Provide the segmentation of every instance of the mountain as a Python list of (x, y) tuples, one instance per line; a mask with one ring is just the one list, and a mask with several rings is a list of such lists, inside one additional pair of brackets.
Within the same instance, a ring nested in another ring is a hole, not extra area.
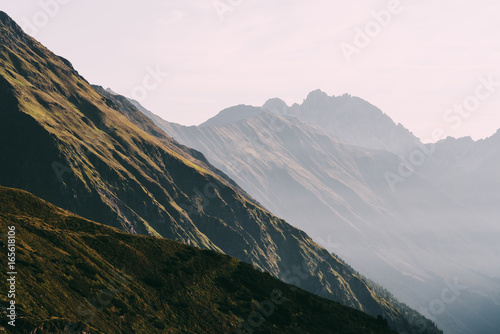
[[(498, 201), (499, 197), (498, 172), (499, 160), (495, 150), (497, 137), (475, 143), (470, 140), (449, 144), (423, 145), (408, 139), (408, 144), (394, 149), (355, 144), (345, 136), (335, 136), (326, 129), (291, 115), (283, 101), (273, 98), (262, 107), (240, 106), (229, 108), (197, 127), (186, 127), (165, 121), (148, 111), (144, 111), (155, 123), (180, 142), (204, 153), (211, 162), (232, 178), (267, 208), (312, 236), (315, 241), (337, 254), (364, 274), (387, 287), (401, 300), (431, 317), (449, 333), (494, 333), (500, 325), (493, 314), (500, 311), (500, 284), (498, 266), (500, 250), (496, 241), (500, 235)], [(450, 283), (459, 279), (468, 291), (460, 291), (456, 302), (436, 312), (429, 311), (429, 307)], [(358, 110), (355, 114), (372, 113), (373, 129), (382, 129), (379, 123), (394, 124), (380, 120), (381, 111), (369, 105), (367, 110)], [(326, 121), (333, 114), (341, 114), (316, 102), (318, 110), (310, 109), (310, 113)], [(310, 94), (306, 100), (320, 100), (329, 105), (333, 99), (317, 91)], [(338, 118), (336, 127), (344, 128), (355, 127), (354, 123)], [(411, 165), (410, 160), (424, 156), (422, 163)], [(352, 133), (365, 133), (353, 128)], [(390, 142), (386, 136), (379, 140)], [(345, 95), (347, 101), (354, 99)]]
[(477, 208), (478, 212), (493, 222), (499, 217), (497, 204), (500, 203), (500, 179), (496, 177), (500, 163), (500, 129), (497, 133), (486, 139), (475, 141), (469, 137), (456, 139), (450, 137), (442, 140), (433, 145), (427, 144), (434, 152), (426, 165), (423, 166), (422, 172), (445, 192), (454, 198), (465, 206)]
[[(13, 328), (7, 324), (8, 318), (2, 317), (2, 325), (12, 333), (59, 333), (63, 332), (82, 333), (236, 333), (239, 329), (278, 333), (394, 333), (383, 318), (375, 319), (361, 312), (305, 292), (254, 269), (249, 265), (225, 255), (188, 246), (161, 238), (136, 236), (84, 219), (50, 204), (24, 191), (0, 187), (0, 225), (3, 232), (14, 225), (17, 240), (16, 255), (18, 288), (16, 301), (17, 319)], [(7, 273), (1, 271), (2, 291), (6, 291)], [(10, 306), (7, 296), (2, 294), (1, 303), (4, 309)], [(6, 251), (7, 242), (2, 238), (1, 247)]]
[(0, 17), (0, 99), (1, 103), (0, 148), (0, 185), (26, 190), (43, 199), (86, 218), (133, 233), (166, 238), (233, 256), (250, 264), (255, 268), (314, 293), (376, 316), (383, 315), (396, 330), (419, 333), (418, 322), (426, 325), (426, 334), (439, 332), (432, 323), (415, 312), (389, 302), (375, 291), (345, 263), (318, 245), (306, 234), (273, 215), (248, 195), (224, 174), (211, 165), (202, 154), (179, 144), (167, 135), (125, 98), (110, 93), (99, 87), (94, 87), (78, 74), (69, 61), (57, 56), (28, 36), (3, 12)]
[(319, 127), (332, 136), (347, 144), (364, 148), (387, 151), (398, 154), (404, 153), (419, 143), (419, 139), (400, 124), (396, 124), (393, 120), (379, 109), (361, 98), (351, 96), (347, 94), (340, 96), (330, 96), (318, 89), (309, 94), (302, 104), (294, 104), (291, 108), (281, 105), (278, 110), (276, 102), (271, 106), (267, 103), (263, 106), (280, 111), (284, 114), (293, 116), (300, 120)]
[[(304, 229), (311, 225), (311, 220), (318, 226), (327, 215), (333, 221), (337, 221), (338, 232), (347, 238), (359, 235), (359, 231), (372, 220), (380, 216), (386, 217), (390, 215), (383, 210), (382, 203), (375, 192), (363, 180), (363, 172), (357, 163), (355, 155), (356, 151), (331, 138), (316, 128), (295, 119), (264, 112), (255, 116), (227, 125), (217, 116), (209, 123), (196, 127), (185, 127), (166, 122), (159, 123), (164, 129), (182, 143), (188, 143), (208, 156), (213, 163), (234, 178), (266, 207), (280, 216), (293, 220), (295, 226)], [(238, 113), (241, 107), (233, 107), (231, 111)], [(304, 211), (304, 204), (310, 209)]]
[(216, 125), (227, 125), (239, 122), (244, 120), (250, 117), (254, 117), (263, 114), (263, 112), (261, 108), (254, 107), (250, 106), (241, 105), (229, 108), (228, 108), (220, 112), (217, 116), (212, 118), (200, 125), (201, 127), (205, 126)]

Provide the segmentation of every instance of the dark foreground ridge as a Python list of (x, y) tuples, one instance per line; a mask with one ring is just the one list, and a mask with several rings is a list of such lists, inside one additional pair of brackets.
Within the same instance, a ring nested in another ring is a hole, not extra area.
[[(4, 233), (13, 225), (16, 231), (17, 293), (15, 329), (7, 324), (4, 315), (1, 323), (12, 333), (59, 333), (63, 332), (84, 333), (236, 333), (241, 324), (242, 333), (385, 333), (393, 333), (383, 318), (376, 319), (361, 312), (311, 294), (275, 279), (234, 258), (211, 251), (198, 249), (161, 238), (136, 236), (84, 219), (50, 204), (24, 191), (0, 187), (0, 230)], [(1, 270), (2, 293), (5, 291), (6, 273)], [(8, 307), (6, 297), (2, 294), (2, 307)], [(6, 250), (6, 239), (2, 237), (2, 251)]]

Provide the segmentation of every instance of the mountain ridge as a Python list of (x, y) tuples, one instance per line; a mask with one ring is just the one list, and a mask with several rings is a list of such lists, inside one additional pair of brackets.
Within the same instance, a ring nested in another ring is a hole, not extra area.
[[(489, 140), (474, 142), (466, 141), (474, 150), (469, 152), (460, 140), (449, 140), (457, 149), (455, 154), (444, 147), (444, 143), (408, 145), (403, 154), (379, 149), (370, 149), (348, 144), (319, 127), (273, 109), (273, 105), (284, 105), (283, 101), (274, 99), (262, 108), (264, 113), (257, 115), (246, 115), (245, 119), (228, 124), (222, 123), (201, 127), (186, 127), (164, 121), (158, 116), (152, 116), (156, 124), (179, 141), (204, 153), (211, 162), (235, 180), (263, 205), (295, 226), (307, 232), (316, 242), (339, 255), (365, 275), (387, 287), (410, 306), (424, 308), (443, 290), (443, 283), (461, 276), (470, 288), (467, 295), (461, 292), (462, 300), (439, 315), (439, 324), (452, 333), (474, 333), (476, 319), (487, 313), (498, 300), (494, 292), (499, 289), (494, 277), (500, 277), (494, 262), (500, 253), (493, 240), (500, 232), (495, 223), (499, 216), (496, 204), (500, 201), (498, 174), (500, 163), (495, 145), (496, 135)], [(497, 322), (492, 316), (482, 320), (484, 332), (493, 333)], [(404, 157), (424, 154), (424, 159), (413, 167)], [(398, 182), (391, 187), (386, 175), (397, 177)], [(330, 99), (325, 93), (318, 92), (319, 98)], [(488, 272), (492, 278), (485, 278), (481, 272)], [(489, 241), (486, 248), (480, 240)], [(322, 108), (318, 112), (330, 112)]]
[[(130, 235), (119, 230), (87, 220), (50, 204), (25, 191), (0, 186), (0, 225), (4, 231), (13, 226), (17, 236), (16, 251), (17, 281), (22, 282), (15, 291), (19, 296), (16, 305), (17, 318), (13, 328), (3, 316), (1, 324), (11, 333), (105, 333), (224, 333), (235, 333), (242, 330), (272, 331), (281, 334), (299, 330), (303, 333), (331, 333), (333, 328), (344, 333), (394, 333), (382, 318), (376, 319), (361, 312), (310, 294), (253, 269), (247, 264), (216, 252), (198, 249), (165, 239)], [(2, 293), (0, 299), (2, 307), (10, 306), (7, 296)], [(2, 292), (6, 288), (7, 274), (2, 270)], [(5, 249), (7, 241), (2, 239), (0, 245)], [(252, 322), (253, 313), (258, 318)]]
[(267, 101), (263, 107), (283, 115), (292, 116), (313, 125), (317, 126), (346, 144), (368, 149), (387, 150), (393, 153), (401, 154), (419, 144), (420, 140), (401, 124), (396, 124), (390, 117), (377, 107), (361, 98), (347, 94), (339, 96), (330, 96), (322, 90), (318, 89), (310, 92), (301, 104), (295, 103), (289, 108), (283, 101), (274, 101), (271, 107)]

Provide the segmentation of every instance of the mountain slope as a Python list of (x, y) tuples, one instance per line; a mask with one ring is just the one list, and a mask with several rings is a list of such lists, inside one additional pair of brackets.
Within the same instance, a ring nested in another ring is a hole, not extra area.
[[(157, 238), (134, 236), (82, 218), (54, 206), (24, 191), (0, 187), (0, 230), (5, 231), (14, 225), (17, 239), (16, 251), (18, 294), (16, 307), (18, 314), (15, 328), (7, 325), (8, 318), (2, 317), (3, 325), (12, 333), (26, 333), (30, 332), (57, 333), (64, 331), (92, 333), (212, 333), (237, 332), (238, 328), (249, 328), (262, 333), (270, 331), (274, 333), (392, 333), (382, 318), (378, 320), (360, 312), (287, 285), (233, 258), (210, 251), (204, 251), (175, 242)], [(0, 274), (2, 285), (1, 305), (8, 307), (6, 280), (8, 275), (3, 270)], [(6, 241), (2, 238), (1, 245), (5, 252)]]
[[(0, 161), (0, 184), (27, 190), (50, 202), (87, 218), (134, 233), (160, 236), (231, 255), (273, 275), (307, 290), (376, 316), (383, 315), (395, 328), (416, 333), (417, 328), (408, 324), (403, 314), (392, 304), (376, 293), (343, 262), (313, 242), (306, 234), (274, 216), (251, 199), (221, 173), (207, 163), (203, 156), (175, 142), (141, 114), (133, 105), (110, 94), (100, 93), (76, 72), (69, 62), (55, 55), (25, 34), (3, 13), (0, 17), (0, 83), (1, 116), (4, 121), (0, 123), (0, 155), (6, 158)], [(429, 326), (429, 333), (437, 332)]]
[[(235, 180), (266, 207), (310, 235), (323, 246), (336, 253), (364, 274), (390, 289), (400, 300), (436, 319), (449, 333), (469, 333), (478, 331), (494, 333), (498, 323), (486, 310), (497, 310), (500, 300), (498, 239), (500, 235), (498, 202), (498, 163), (494, 138), (478, 143), (478, 148), (468, 152), (467, 147), (457, 144), (455, 151), (449, 152), (439, 143), (434, 153), (425, 153), (424, 165), (411, 167), (413, 171), (408, 173), (397, 155), (382, 149), (370, 150), (345, 144), (322, 129), (287, 114), (276, 112), (284, 103), (273, 98), (258, 113), (255, 107), (241, 106), (230, 107), (199, 127), (187, 127), (167, 122), (145, 111), (164, 130), (182, 143), (201, 151), (218, 167)], [(455, 278), (468, 287), (467, 292), (459, 291), (460, 297), (457, 302), (437, 314), (429, 314), (429, 306)], [(420, 145), (402, 156), (406, 160), (409, 154), (433, 151)], [(448, 155), (460, 157), (454, 169), (446, 167)], [(400, 178), (393, 186), (388, 182), (387, 175)], [(246, 110), (255, 110), (251, 115)], [(401, 177), (401, 169), (406, 177)], [(443, 160), (440, 166), (434, 165)]]
[[(317, 225), (327, 216), (333, 221), (338, 221), (337, 228), (344, 237), (359, 236), (359, 231), (372, 220), (383, 215), (388, 216), (384, 209), (381, 201), (363, 180), (363, 175), (355, 159), (354, 150), (347, 150), (345, 146), (333, 140), (315, 128), (296, 120), (263, 112), (263, 113), (232, 124), (220, 125), (204, 125), (197, 127), (185, 127), (166, 122), (160, 123), (166, 132), (171, 134), (180, 141), (198, 149), (208, 155), (213, 163), (234, 178), (266, 207), (280, 216), (292, 221), (301, 229), (307, 228), (311, 220)], [(308, 210), (303, 209), (303, 203), (307, 203)], [(232, 110), (238, 114), (237, 109)]]

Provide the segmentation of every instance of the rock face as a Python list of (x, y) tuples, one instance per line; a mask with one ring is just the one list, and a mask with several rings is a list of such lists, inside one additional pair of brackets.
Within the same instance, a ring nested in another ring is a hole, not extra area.
[[(57, 56), (28, 36), (3, 13), (0, 28), (0, 94), (2, 123), (0, 121), (0, 185), (27, 190), (47, 201), (89, 219), (134, 233), (162, 237), (231, 255), (279, 278), (299, 286), (306, 290), (374, 315), (383, 315), (395, 329), (417, 333), (418, 328), (408, 323), (407, 310), (391, 302), (377, 293), (346, 264), (312, 241), (306, 234), (273, 215), (248, 195), (223, 173), (208, 163), (202, 154), (179, 144), (167, 135), (125, 98), (110, 93), (99, 87), (93, 87), (75, 71), (69, 62)], [(438, 332), (429, 321), (428, 333)]]

